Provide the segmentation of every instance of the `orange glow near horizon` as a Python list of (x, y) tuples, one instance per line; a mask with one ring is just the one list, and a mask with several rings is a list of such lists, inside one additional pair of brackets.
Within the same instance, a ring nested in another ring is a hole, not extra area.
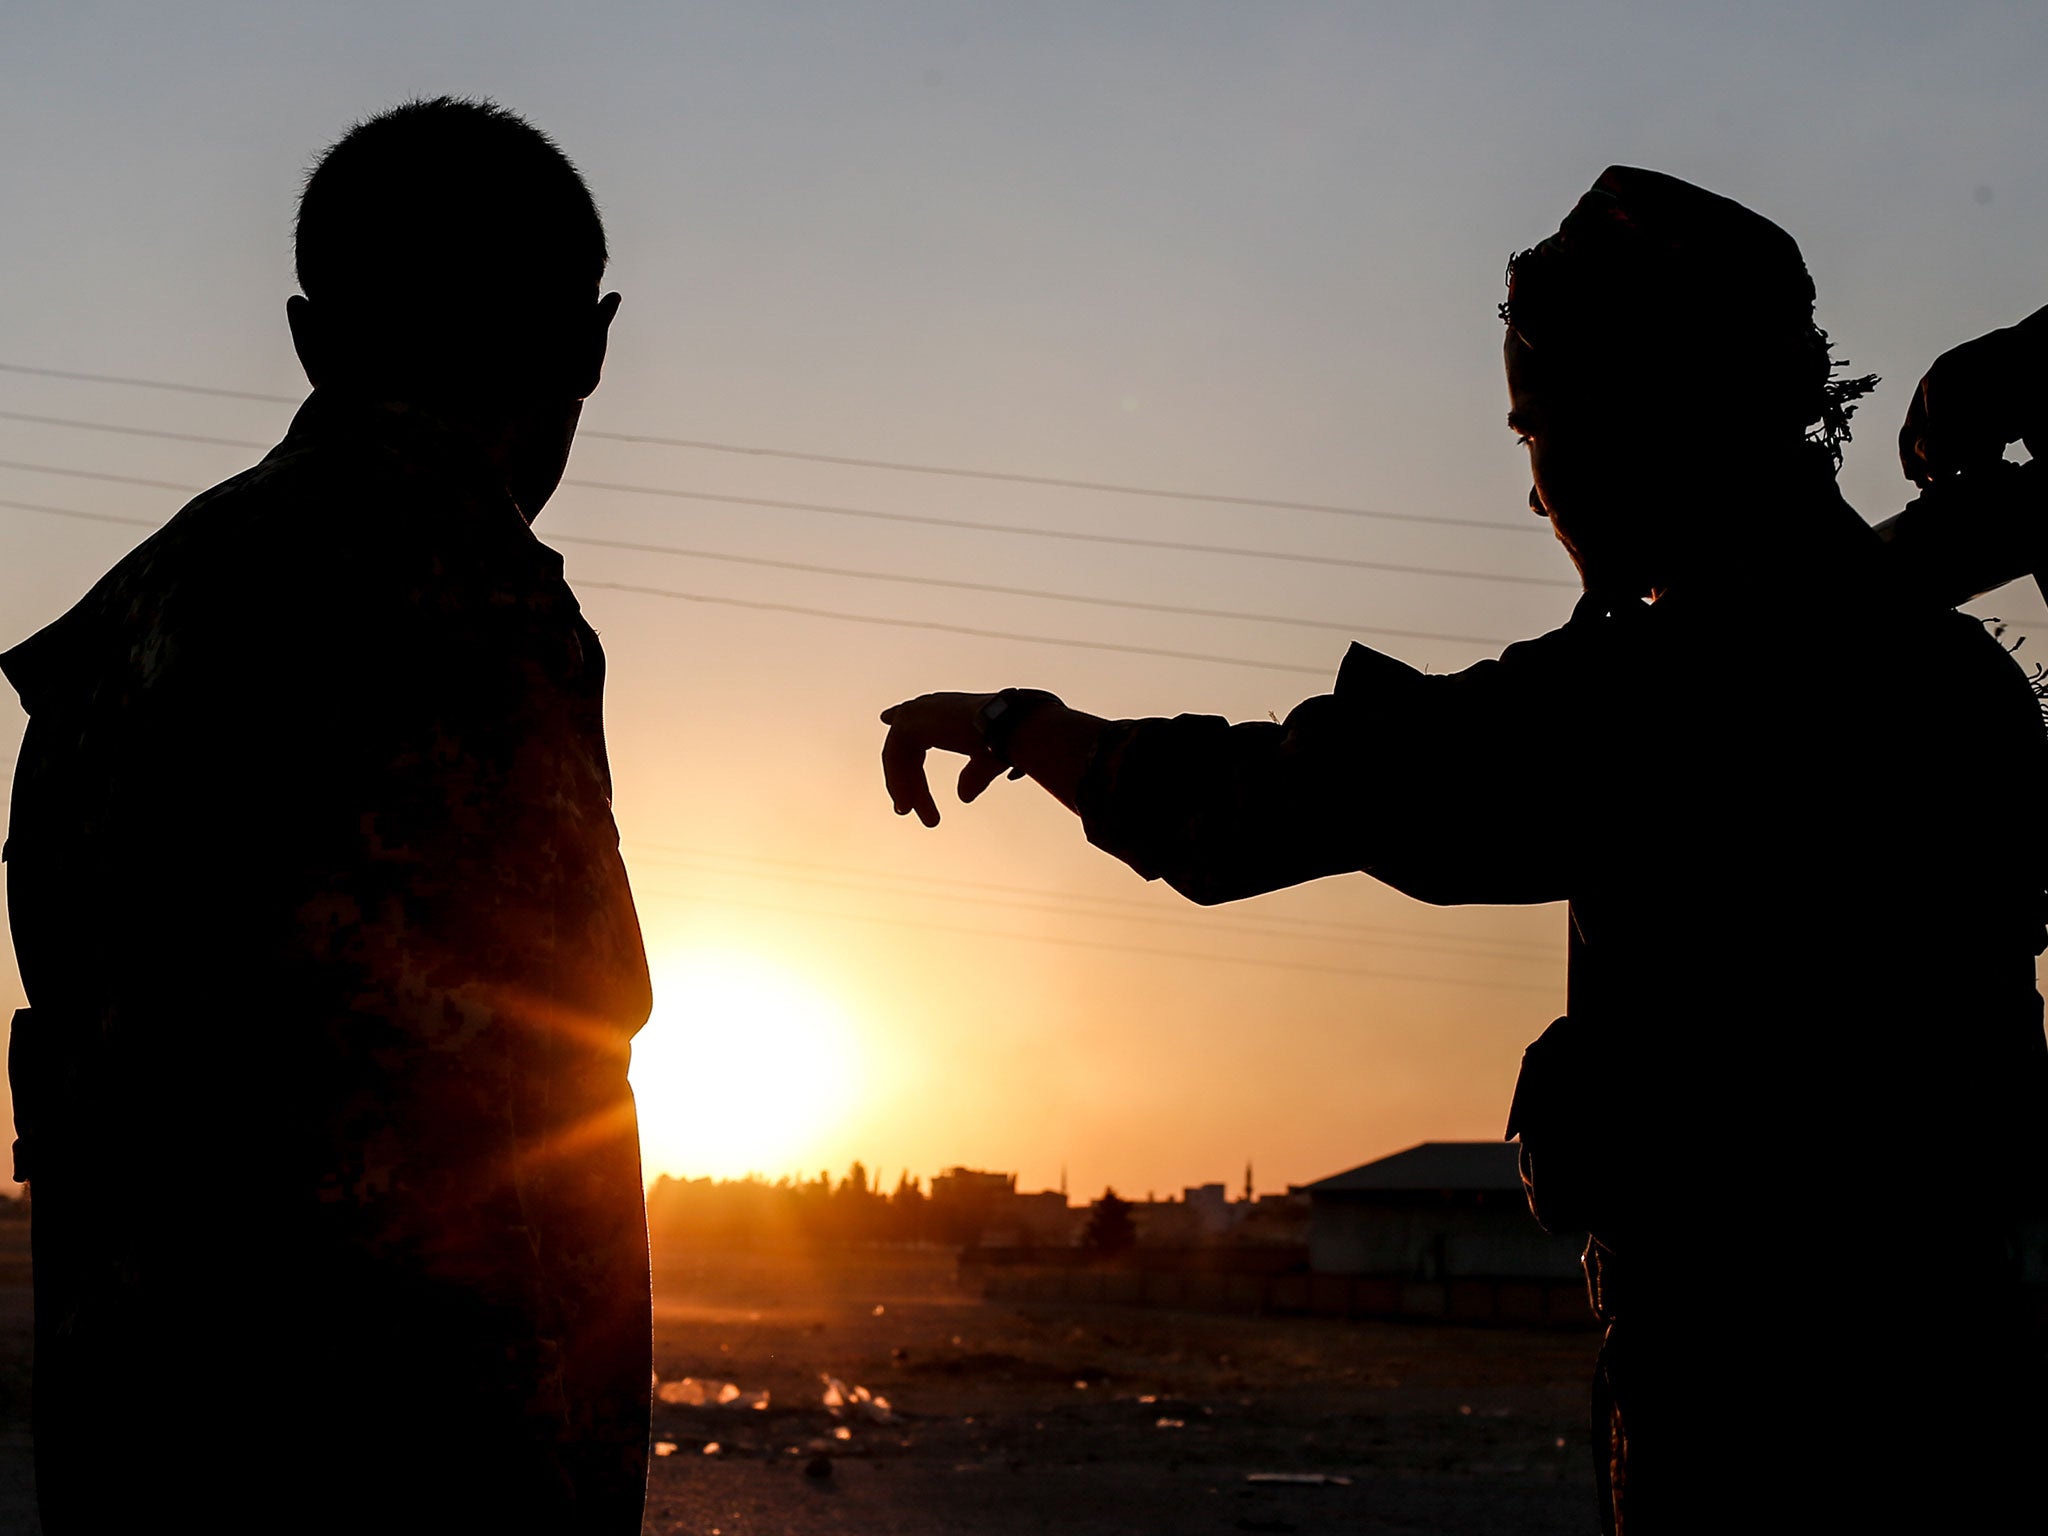
[(847, 1010), (790, 969), (759, 955), (725, 950), (680, 950), (651, 956), (657, 1002), (651, 1019), (634, 1041), (630, 1075), (638, 1106), (644, 1175), (739, 1177), (751, 1172), (774, 1174), (815, 1162), (815, 1150), (856, 1106), (863, 1086), (854, 1022)]

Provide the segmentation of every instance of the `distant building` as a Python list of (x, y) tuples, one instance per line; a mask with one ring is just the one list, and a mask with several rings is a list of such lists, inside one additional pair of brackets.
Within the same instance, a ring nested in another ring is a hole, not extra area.
[(1077, 1241), (1084, 1214), (1073, 1209), (1064, 1191), (1043, 1191), (1032, 1193), (1013, 1193), (1006, 1212), (1018, 1240), (1024, 1245), (1057, 1247), (1070, 1246)]
[(1419, 1281), (1490, 1280), (1566, 1281), (1578, 1276), (1583, 1235), (1556, 1236), (1544, 1231), (1529, 1214), (1518, 1172), (1516, 1146), (1502, 1142), (1428, 1142), (1302, 1187), (1310, 1202), (1309, 1253), (1312, 1273)]
[(1578, 1261), (1581, 1239), (1547, 1235), (1527, 1212), (1516, 1165), (1516, 1147), (1501, 1143), (1427, 1143), (1280, 1195), (1228, 1201), (1219, 1185), (1189, 1186), (1177, 1197), (1127, 1203), (1137, 1244), (1115, 1254), (987, 1246), (963, 1256), (963, 1269), (989, 1298), (1020, 1301), (1102, 1303), (1258, 1314), (1405, 1319), (1500, 1325), (1583, 1328), (1591, 1323)]
[(991, 1204), (1005, 1200), (1016, 1192), (1017, 1174), (985, 1171), (955, 1166), (933, 1176), (930, 1182), (930, 1198), (936, 1203), (956, 1203), (964, 1205)]
[(1235, 1244), (1270, 1248), (1306, 1248), (1312, 1212), (1311, 1198), (1305, 1191), (1294, 1189), (1286, 1193), (1257, 1196), (1235, 1207), (1238, 1215), (1230, 1238)]
[(1064, 1191), (1018, 1192), (1016, 1174), (952, 1167), (932, 1177), (930, 1188), (930, 1207), (936, 1226), (948, 1239), (969, 1245), (1004, 1248), (1072, 1245), (1077, 1239), (1082, 1215), (1071, 1208)]
[(1225, 1185), (1221, 1181), (1184, 1188), (1182, 1202), (1192, 1214), (1195, 1225), (1204, 1237), (1220, 1238), (1235, 1225), (1238, 1213), (1229, 1200)]

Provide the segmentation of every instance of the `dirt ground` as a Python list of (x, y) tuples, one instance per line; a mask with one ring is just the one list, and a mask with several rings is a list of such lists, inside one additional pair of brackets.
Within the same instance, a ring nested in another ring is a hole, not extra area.
[[(735, 1385), (735, 1403), (660, 1403), (648, 1511), (646, 1536), (1042, 1536), (1189, 1536), (1236, 1532), (1541, 1536), (1594, 1529), (1586, 1418), (1592, 1335), (1448, 1326), (1220, 1317), (1115, 1308), (1030, 1308), (984, 1303), (955, 1283), (952, 1255), (939, 1251), (818, 1261), (754, 1254), (712, 1254), (658, 1266), (655, 1355), (658, 1376), (682, 1397)], [(0, 1536), (32, 1536), (33, 1521), (27, 1411), (30, 1312), (22, 1225), (0, 1222)], [(828, 1407), (829, 1377), (847, 1401)]]
[[(656, 1365), (661, 1378), (732, 1381), (744, 1395), (730, 1407), (660, 1405), (656, 1434), (676, 1450), (654, 1461), (648, 1533), (900, 1533), (904, 1536), (1219, 1532), (1488, 1533), (1588, 1532), (1594, 1525), (1586, 1423), (1592, 1335), (1456, 1327), (1220, 1317), (1103, 1307), (1045, 1309), (985, 1304), (957, 1287), (949, 1254), (927, 1254), (815, 1265), (731, 1255), (663, 1267), (657, 1284)], [(861, 1402), (825, 1408), (826, 1376), (888, 1401), (888, 1420)], [(760, 1389), (771, 1394), (766, 1412), (743, 1406)], [(1273, 1474), (1326, 1481), (1252, 1481)]]

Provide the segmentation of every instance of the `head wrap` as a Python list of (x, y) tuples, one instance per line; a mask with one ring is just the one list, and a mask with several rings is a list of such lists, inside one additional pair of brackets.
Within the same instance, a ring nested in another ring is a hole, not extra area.
[(1876, 386), (1876, 376), (1837, 380), (1826, 333), (1814, 323), (1815, 287), (1794, 239), (1773, 222), (1733, 201), (1657, 171), (1615, 166), (1606, 169), (1550, 238), (1510, 259), (1502, 318), (1525, 345), (1572, 378), (1636, 390), (1647, 370), (1734, 393), (1766, 418), (1806, 430), (1839, 461), (1855, 399)]

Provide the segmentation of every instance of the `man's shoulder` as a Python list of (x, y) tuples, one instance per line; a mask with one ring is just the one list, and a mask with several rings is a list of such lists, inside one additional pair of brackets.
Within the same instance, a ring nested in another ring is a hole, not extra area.
[(1660, 641), (1648, 607), (1638, 602), (1619, 606), (1589, 597), (1581, 600), (1565, 623), (1525, 639), (1507, 643), (1498, 654), (1450, 671), (1425, 670), (1357, 642), (1350, 647), (1340, 669), (1335, 691), (1356, 700), (1405, 696), (1420, 698), (1584, 686), (1621, 666), (1637, 664)]
[(0, 655), (0, 668), (32, 714), (117, 664), (118, 657), (162, 645), (168, 619), (179, 609), (220, 622), (232, 622), (222, 595), (235, 590), (242, 568), (250, 562), (245, 531), (275, 506), (274, 464), (268, 459), (202, 492), (114, 564), (62, 615)]
[(465, 589), (503, 578), (486, 553), (492, 548), (544, 552), (507, 504), (500, 508), (446, 476), (421, 472), (399, 455), (341, 436), (294, 433), (259, 463), (198, 495), (109, 569), (67, 613), (0, 656), (0, 667), (31, 711), (117, 672), (142, 685), (173, 661), (220, 651), (286, 650), (367, 625), (387, 625), (426, 605), (457, 606)]

